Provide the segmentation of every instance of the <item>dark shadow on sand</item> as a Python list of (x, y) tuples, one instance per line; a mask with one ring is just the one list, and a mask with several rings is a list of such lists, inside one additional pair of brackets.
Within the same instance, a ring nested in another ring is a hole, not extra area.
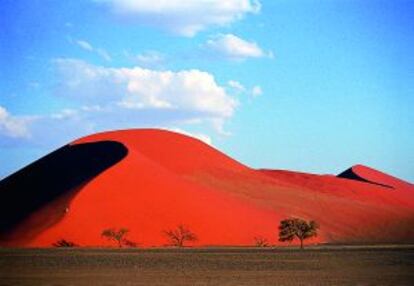
[(337, 175), (337, 177), (347, 179), (354, 180), (367, 183), (384, 187), (392, 189), (395, 189), (392, 186), (375, 182), (371, 181), (359, 176), (360, 175), (355, 174), (351, 167), (343, 172)]
[(0, 236), (4, 235), (24, 220), (31, 214), (71, 191), (78, 188), (102, 172), (115, 164), (124, 158), (128, 152), (127, 148), (121, 143), (113, 141), (101, 141), (97, 142), (64, 146), (38, 160), (0, 181)]

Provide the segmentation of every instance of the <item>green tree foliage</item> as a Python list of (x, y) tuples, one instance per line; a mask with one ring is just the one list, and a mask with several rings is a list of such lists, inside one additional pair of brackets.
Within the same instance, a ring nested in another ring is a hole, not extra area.
[(176, 229), (175, 229), (164, 231), (164, 233), (168, 239), (171, 245), (179, 247), (183, 247), (185, 242), (188, 241), (190, 242), (195, 241), (198, 239), (196, 235), (188, 228), (184, 225), (180, 224), (181, 225), (178, 225)]
[(304, 240), (312, 237), (317, 236), (317, 229), (319, 228), (318, 224), (314, 221), (310, 221), (308, 222), (304, 220), (297, 218), (291, 218), (280, 221), (279, 230), (279, 241), (291, 241), (295, 238), (298, 238), (300, 241), (300, 247), (303, 248), (303, 242)]
[(101, 236), (107, 238), (105, 239), (111, 240), (117, 243), (120, 248), (124, 245), (125, 245), (129, 244), (126, 242), (129, 242), (125, 237), (129, 231), (128, 229), (124, 228), (117, 229), (113, 228), (111, 228), (103, 230)]

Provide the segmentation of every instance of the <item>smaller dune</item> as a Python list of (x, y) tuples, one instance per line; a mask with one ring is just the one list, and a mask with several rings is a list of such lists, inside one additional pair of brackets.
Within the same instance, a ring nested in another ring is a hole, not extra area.
[(409, 187), (410, 184), (397, 178), (379, 171), (375, 169), (362, 165), (356, 165), (352, 167), (337, 175), (337, 177), (342, 178), (359, 181), (363, 182), (377, 185), (392, 189), (399, 188)]

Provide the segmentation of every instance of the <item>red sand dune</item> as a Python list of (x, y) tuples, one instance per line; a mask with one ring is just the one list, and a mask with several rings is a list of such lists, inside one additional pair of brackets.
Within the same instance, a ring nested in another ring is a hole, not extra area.
[[(105, 246), (114, 244), (103, 239), (100, 235), (103, 229), (113, 227), (124, 227), (129, 229), (128, 239), (136, 242), (141, 246), (160, 246), (168, 243), (163, 231), (185, 223), (200, 239), (191, 245), (253, 245), (255, 236), (264, 236), (272, 243), (277, 244), (277, 228), (279, 220), (289, 217), (297, 217), (319, 221), (321, 234), (309, 243), (323, 242), (336, 243), (401, 243), (414, 242), (414, 186), (398, 179), (370, 168), (358, 165), (337, 176), (308, 174), (281, 170), (255, 170), (244, 165), (196, 139), (175, 133), (161, 130), (143, 129), (108, 132), (92, 135), (75, 141), (49, 158), (51, 163), (41, 165), (43, 159), (0, 182), (0, 196), (8, 213), (14, 212), (10, 220), (6, 212), (0, 213), (0, 246), (50, 246), (61, 238), (85, 246)], [(43, 191), (45, 199), (15, 212), (9, 205), (16, 200), (24, 201), (26, 196), (34, 196)], [(79, 151), (82, 146), (93, 149), (95, 153)], [(57, 192), (59, 181), (64, 181), (66, 187)], [(52, 188), (46, 180), (58, 181)], [(84, 176), (82, 180), (72, 181), (74, 177)], [(62, 159), (66, 161), (63, 167), (58, 166)], [(84, 166), (87, 162), (96, 162), (90, 166)], [(96, 142), (105, 142), (98, 148)], [(115, 151), (119, 156), (109, 156)], [(33, 186), (38, 189), (31, 189), (28, 182)], [(17, 189), (21, 193), (13, 196)], [(73, 156), (74, 149), (79, 155)]]

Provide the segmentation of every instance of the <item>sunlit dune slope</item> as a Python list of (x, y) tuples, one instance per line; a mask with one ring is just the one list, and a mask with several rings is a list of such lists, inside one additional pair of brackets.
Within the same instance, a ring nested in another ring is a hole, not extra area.
[(167, 131), (151, 129), (106, 132), (79, 139), (32, 164), (0, 182), (0, 204), (5, 210), (0, 212), (0, 246), (50, 246), (59, 239), (71, 241), (83, 246), (105, 246), (114, 245), (101, 237), (102, 230), (112, 227), (124, 227), (130, 230), (128, 239), (136, 242), (141, 246), (160, 246), (168, 243), (163, 231), (184, 224), (197, 234), (198, 240), (190, 245), (253, 245), (255, 236), (266, 237), (272, 245), (277, 243), (277, 227), (280, 219), (292, 216), (319, 221), (321, 234), (309, 243), (326, 242), (337, 243), (414, 242), (414, 189), (412, 185), (364, 166), (356, 166), (351, 169), (354, 176), (326, 176), (276, 170), (254, 170), (236, 161), (210, 146), (194, 138)]

